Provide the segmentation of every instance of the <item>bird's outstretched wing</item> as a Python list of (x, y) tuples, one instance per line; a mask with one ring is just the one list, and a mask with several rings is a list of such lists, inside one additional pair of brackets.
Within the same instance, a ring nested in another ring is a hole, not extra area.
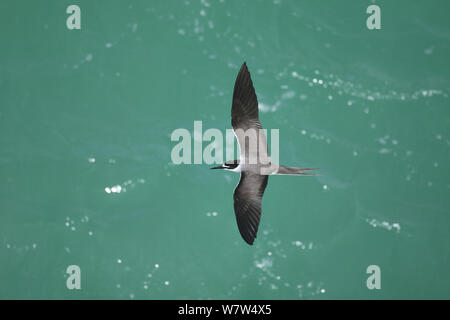
[(268, 176), (244, 172), (241, 172), (240, 180), (234, 192), (234, 207), (238, 228), (243, 239), (250, 245), (252, 245), (256, 237), (261, 215), (261, 203), (263, 194), (268, 182)]
[(232, 114), (232, 125), (233, 129), (243, 129), (245, 130), (249, 128), (261, 129), (262, 127), (259, 121), (258, 114), (258, 102), (249, 71), (245, 62), (244, 62), (240, 70), (236, 79), (234, 89), (231, 116)]
[[(257, 98), (249, 71), (245, 62), (244, 62), (239, 72), (235, 82), (231, 114), (231, 120), (232, 126), (240, 147), (241, 162), (247, 162), (251, 156), (253, 160), (268, 159), (267, 150), (267, 141), (258, 116), (258, 103)], [(249, 145), (249, 139), (248, 134), (253, 132), (248, 129), (252, 129), (256, 139), (253, 151)]]

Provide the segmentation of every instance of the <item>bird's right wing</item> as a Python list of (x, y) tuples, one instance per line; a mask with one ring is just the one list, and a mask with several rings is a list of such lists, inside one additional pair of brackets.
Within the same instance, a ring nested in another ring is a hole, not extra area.
[[(250, 157), (252, 157), (252, 163), (258, 162), (262, 159), (268, 163), (267, 146), (267, 141), (258, 116), (258, 101), (249, 71), (245, 62), (244, 62), (239, 72), (235, 82), (233, 97), (231, 116), (231, 120), (233, 129), (239, 144), (241, 159), (241, 163), (250, 162)], [(249, 146), (250, 143), (254, 143), (256, 145)], [(253, 136), (253, 141), (249, 138)]]
[(261, 207), (262, 197), (268, 181), (268, 175), (260, 175), (251, 173), (241, 172), (241, 177), (239, 183), (234, 192), (234, 207), (238, 228), (242, 237), (248, 244), (252, 245), (256, 237), (261, 215)]
[(236, 79), (233, 93), (232, 112), (231, 111), (232, 119), (232, 125), (233, 129), (241, 129), (246, 130), (250, 128), (261, 129), (262, 127), (259, 121), (258, 114), (258, 103), (257, 98), (249, 71), (245, 62), (244, 62), (240, 70)]

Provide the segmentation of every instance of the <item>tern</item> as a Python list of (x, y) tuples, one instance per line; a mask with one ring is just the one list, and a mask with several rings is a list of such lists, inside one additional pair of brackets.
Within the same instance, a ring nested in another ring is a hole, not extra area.
[(210, 169), (221, 169), (240, 173), (240, 180), (234, 191), (234, 209), (239, 232), (246, 243), (252, 246), (257, 235), (261, 214), (261, 208), (262, 198), (268, 182), (268, 175), (316, 175), (310, 171), (318, 168), (302, 168), (282, 166), (272, 163), (267, 151), (267, 141), (258, 116), (258, 102), (249, 71), (244, 61), (236, 78), (233, 95), (231, 114), (231, 121), (233, 130), (238, 142), (240, 154), (240, 160), (227, 161), (221, 165)]

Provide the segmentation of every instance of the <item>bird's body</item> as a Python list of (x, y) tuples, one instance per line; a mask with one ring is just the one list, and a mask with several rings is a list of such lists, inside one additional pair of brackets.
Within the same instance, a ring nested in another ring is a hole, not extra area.
[(281, 166), (272, 162), (267, 152), (267, 143), (265, 135), (258, 117), (258, 104), (256, 95), (250, 75), (246, 63), (244, 62), (237, 76), (234, 88), (232, 107), (232, 127), (238, 141), (240, 152), (240, 159), (226, 162), (222, 165), (211, 169), (222, 169), (235, 172), (239, 172), (241, 176), (239, 183), (234, 191), (234, 207), (239, 231), (244, 240), (249, 244), (252, 245), (257, 234), (261, 213), (261, 203), (264, 192), (268, 182), (268, 175), (313, 175), (304, 171), (313, 170), (313, 168), (298, 168)]

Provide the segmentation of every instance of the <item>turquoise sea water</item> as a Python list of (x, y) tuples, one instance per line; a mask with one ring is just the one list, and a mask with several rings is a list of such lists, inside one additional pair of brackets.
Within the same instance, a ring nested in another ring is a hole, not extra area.
[[(450, 207), (450, 63), (449, 1), (209, 1), (7, 1), (0, 1), (0, 299), (330, 299), (450, 298), (449, 253)], [(232, 194), (239, 177), (236, 173), (209, 171), (209, 165), (173, 165), (170, 154), (174, 144), (169, 137), (177, 127), (193, 131), (194, 120), (201, 120), (204, 128), (229, 129), (232, 92), (235, 78), (243, 60), (248, 64), (259, 100), (261, 125), (280, 130), (280, 162), (286, 165), (321, 168), (321, 177), (270, 177), (264, 198), (260, 230), (254, 246), (248, 246), (240, 237), (234, 216)], [(66, 289), (66, 267), (77, 264), (81, 270), (81, 290)], [(67, 7), (75, 3), (81, 8), (81, 30), (66, 29)], [(368, 30), (366, 8), (375, 2), (381, 9), (381, 30)], [(369, 290), (366, 285), (368, 265), (381, 267), (381, 290)]]

